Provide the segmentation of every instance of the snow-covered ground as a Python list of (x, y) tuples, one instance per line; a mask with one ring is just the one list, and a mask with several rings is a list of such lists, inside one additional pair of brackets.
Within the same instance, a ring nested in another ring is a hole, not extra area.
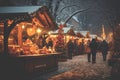
[(45, 74), (43, 74), (32, 80), (111, 80), (109, 79), (110, 75), (110, 71), (111, 67), (109, 65), (108, 67), (107, 61), (105, 62), (104, 60), (103, 62), (102, 55), (101, 53), (97, 53), (96, 59), (96, 63), (94, 64), (93, 64), (89, 62), (87, 62), (87, 57), (86, 53), (85, 55), (74, 56), (73, 59), (68, 59), (67, 61), (63, 62), (59, 62), (59, 67), (57, 71), (52, 72)]

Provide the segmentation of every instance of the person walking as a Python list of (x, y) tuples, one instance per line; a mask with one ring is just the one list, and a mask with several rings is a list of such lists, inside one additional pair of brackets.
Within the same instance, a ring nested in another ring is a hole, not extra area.
[(91, 41), (89, 40), (88, 39), (85, 50), (87, 55), (88, 62), (91, 62), (91, 51), (90, 46), (89, 46)]
[(106, 61), (106, 59), (109, 47), (107, 42), (104, 40), (103, 40), (101, 44), (101, 50), (103, 58), (103, 61)]
[(53, 41), (50, 37), (46, 46), (47, 46), (48, 49), (49, 47), (53, 48)]
[(78, 50), (80, 54), (84, 54), (85, 52), (85, 50), (84, 39), (82, 39), (82, 43), (81, 41), (79, 45), (78, 44), (79, 49), (80, 50)]
[(74, 54), (75, 56), (78, 55), (78, 40), (76, 38), (74, 41)]
[(96, 63), (96, 58), (97, 46), (98, 48), (97, 43), (95, 39), (91, 39), (93, 40), (91, 41), (89, 46), (91, 50), (92, 58), (92, 63)]
[(74, 50), (74, 44), (71, 39), (70, 39), (67, 44), (68, 55), (69, 59), (72, 59), (72, 57)]

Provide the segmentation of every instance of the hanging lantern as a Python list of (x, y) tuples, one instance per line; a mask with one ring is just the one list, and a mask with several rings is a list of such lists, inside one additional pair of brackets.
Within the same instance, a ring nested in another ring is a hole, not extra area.
[(29, 27), (31, 28), (27, 28), (27, 32), (28, 36), (32, 36), (35, 35), (35, 31), (36, 33), (35, 28)]

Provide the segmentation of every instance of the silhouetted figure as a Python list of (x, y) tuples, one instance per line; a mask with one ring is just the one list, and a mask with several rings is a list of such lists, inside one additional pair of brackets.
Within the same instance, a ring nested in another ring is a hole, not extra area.
[(78, 41), (76, 40), (74, 40), (74, 55), (78, 55), (78, 48), (79, 50), (78, 45)]
[(72, 59), (72, 57), (74, 50), (74, 44), (71, 39), (70, 39), (67, 44), (68, 55), (69, 59)]
[(92, 57), (92, 63), (96, 63), (96, 58), (97, 46), (98, 48), (97, 43), (95, 39), (92, 39), (92, 40), (89, 46), (90, 46)]
[(91, 62), (91, 53), (90, 44), (90, 40), (88, 40), (86, 46), (86, 50), (88, 61), (89, 62)]
[(47, 44), (47, 48), (51, 47), (52, 49), (53, 45), (53, 42), (51, 38), (49, 38), (49, 40)]
[(40, 36), (38, 40), (37, 38), (36, 44), (37, 44), (39, 48), (43, 48), (42, 43), (42, 38)]
[(103, 61), (106, 61), (106, 58), (109, 47), (108, 48), (108, 44), (104, 39), (101, 44), (101, 50), (103, 57)]
[(79, 48), (79, 52), (80, 54), (84, 54), (85, 52), (84, 40), (83, 39), (81, 43), (80, 41)]
[(42, 40), (42, 47), (46, 46), (47, 44), (46, 40), (48, 37), (48, 35), (44, 34), (40, 37)]

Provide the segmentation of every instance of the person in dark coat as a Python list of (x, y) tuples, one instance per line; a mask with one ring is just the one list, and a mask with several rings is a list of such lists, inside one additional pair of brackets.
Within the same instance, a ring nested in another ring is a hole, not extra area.
[(71, 39), (70, 39), (67, 44), (68, 55), (69, 59), (72, 59), (72, 57), (74, 50), (74, 44)]
[(109, 47), (108, 48), (108, 44), (104, 39), (101, 44), (101, 50), (103, 58), (103, 61), (106, 61), (107, 54)]
[(76, 38), (74, 41), (74, 55), (78, 55), (78, 40)]
[(91, 50), (92, 58), (92, 63), (96, 63), (96, 57), (97, 47), (98, 47), (97, 43), (95, 39), (91, 39), (93, 40), (91, 41), (89, 46)]
[(52, 49), (53, 47), (53, 42), (51, 38), (49, 38), (49, 40), (47, 44), (47, 48), (51, 47)]
[(84, 40), (82, 38), (82, 42), (80, 42), (79, 46), (78, 44), (79, 49), (80, 50), (78, 50), (80, 54), (84, 54), (85, 52)]

